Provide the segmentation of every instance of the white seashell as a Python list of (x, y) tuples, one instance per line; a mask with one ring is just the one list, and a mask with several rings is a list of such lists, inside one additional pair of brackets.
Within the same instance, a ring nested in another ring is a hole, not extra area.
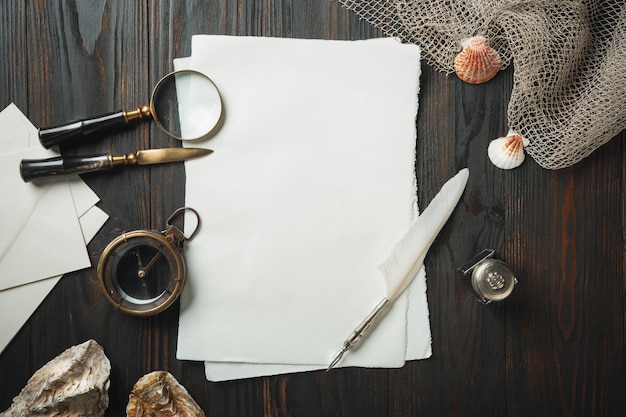
[(459, 78), (466, 82), (473, 84), (481, 84), (491, 79), (497, 74), (501, 67), (501, 59), (497, 51), (489, 46), (487, 38), (483, 36), (476, 36), (471, 38), (465, 39), (461, 42), (463, 49), (456, 57), (454, 61), (454, 65), (455, 71)]
[(494, 165), (499, 168), (508, 170), (517, 167), (522, 164), (525, 158), (524, 146), (527, 146), (528, 142), (519, 134), (514, 132), (509, 132), (507, 136), (498, 138), (491, 141), (488, 147), (488, 154), (489, 158)]
[(203, 411), (179, 382), (169, 373), (165, 371), (156, 371), (145, 375), (138, 380), (134, 386), (129, 396), (129, 402), (127, 406), (126, 411), (128, 417), (165, 417), (169, 416), (186, 417), (204, 417), (205, 415)]
[(0, 417), (37, 416), (41, 417), (64, 416), (103, 416), (109, 401), (108, 394), (110, 370), (110, 362), (104, 354), (102, 347), (92, 339), (79, 345), (71, 347), (36, 371), (19, 394), (13, 400), (11, 407), (0, 415)]

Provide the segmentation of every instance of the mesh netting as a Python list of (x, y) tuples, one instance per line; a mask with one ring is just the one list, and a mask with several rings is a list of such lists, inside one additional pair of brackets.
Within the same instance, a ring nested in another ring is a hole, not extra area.
[(626, 128), (626, 106), (624, 98), (626, 91), (626, 7), (623, 0), (585, 1), (537, 0), (338, 0), (343, 5), (387, 34), (420, 45), (423, 59), (438, 71), (454, 73), (454, 59), (462, 49), (462, 40), (475, 36), (484, 36), (500, 56), (502, 69), (514, 63), (514, 84), (508, 107), (508, 128), (521, 134), (529, 143), (526, 150), (540, 166), (550, 169), (563, 168), (575, 164)]

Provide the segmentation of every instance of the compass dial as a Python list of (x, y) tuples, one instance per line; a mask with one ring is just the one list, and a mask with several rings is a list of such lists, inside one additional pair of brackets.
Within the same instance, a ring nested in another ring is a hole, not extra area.
[(179, 296), (185, 281), (186, 270), (184, 260), (179, 249), (162, 234), (147, 230), (140, 230), (123, 234), (110, 243), (102, 254), (98, 267), (98, 280), (107, 300), (117, 308), (128, 314), (144, 316), (156, 314), (171, 305)]

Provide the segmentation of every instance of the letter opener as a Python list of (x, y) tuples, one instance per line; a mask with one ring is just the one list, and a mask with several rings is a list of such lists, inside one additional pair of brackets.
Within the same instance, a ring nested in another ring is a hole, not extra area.
[(146, 165), (177, 162), (212, 154), (213, 150), (201, 148), (164, 148), (160, 149), (141, 150), (134, 153), (119, 155), (113, 155), (109, 153), (86, 156), (62, 156), (43, 159), (22, 160), (20, 166), (20, 174), (25, 182), (52, 177), (60, 178), (90, 172), (108, 170), (119, 166), (134, 165)]
[(327, 369), (328, 371), (337, 365), (346, 352), (358, 346), (387, 309), (410, 284), (419, 271), (430, 247), (454, 210), (465, 188), (469, 175), (469, 171), (466, 167), (445, 183), (426, 209), (416, 220), (405, 234), (394, 246), (389, 256), (379, 267), (386, 281), (388, 295), (380, 301), (370, 313), (345, 340), (341, 349), (334, 357)]

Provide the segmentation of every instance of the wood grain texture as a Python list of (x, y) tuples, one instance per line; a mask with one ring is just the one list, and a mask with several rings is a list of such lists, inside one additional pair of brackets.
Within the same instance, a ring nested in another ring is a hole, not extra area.
[[(11, 24), (0, 24), (0, 106), (4, 109), (7, 105), (14, 103), (24, 112), (28, 112), (27, 93), (27, 60), (24, 52), (26, 48), (26, 40), (27, 20), (24, 8), (14, 2), (3, 2), (0, 6), (0, 22), (11, 22)], [(0, 378), (0, 409), (4, 410), (10, 403), (10, 399), (19, 392), (23, 385), (23, 380), (16, 377), (29, 373), (32, 368), (32, 351), (29, 347), (31, 343), (31, 324), (26, 324), (17, 334), (13, 343), (17, 348), (7, 349), (0, 354), (0, 375), (6, 375), (6, 378)]]
[[(464, 167), (470, 167), (470, 182), (459, 206), (426, 257), (433, 357), (408, 363), (401, 369), (340, 369), (329, 373), (313, 372), (218, 383), (206, 382), (202, 363), (175, 359), (179, 305), (153, 318), (133, 318), (114, 311), (99, 294), (94, 267), (65, 276), (0, 356), (0, 410), (5, 410), (35, 370), (68, 347), (92, 337), (102, 345), (112, 364), (109, 416), (123, 415), (132, 385), (145, 373), (159, 369), (168, 370), (184, 385), (209, 417), (348, 416), (621, 416), (626, 409), (625, 316), (626, 181), (624, 132), (571, 169), (545, 171), (530, 159), (517, 169), (505, 172), (492, 166), (485, 153), (490, 140), (507, 132), (506, 107), (510, 96), (514, 67), (504, 71), (487, 84), (474, 87), (422, 65), (416, 169), (419, 205), (424, 208), (447, 179)], [(7, 1), (0, 4), (0, 100), (3, 107), (14, 101), (39, 127), (147, 103), (154, 82), (173, 69), (172, 58), (189, 56), (191, 36), (198, 33), (356, 40), (381, 36), (380, 32), (332, 0), (94, 1)], [(125, 229), (161, 228), (172, 210), (183, 205), (185, 174), (182, 164), (122, 170), (111, 174), (83, 176), (101, 199), (99, 206), (112, 217), (87, 248), (94, 266), (107, 243)], [(517, 274), (520, 283), (507, 301), (484, 306), (475, 301), (466, 282), (455, 269), (484, 247), (495, 248)], [(125, 153), (148, 147), (181, 146), (150, 123), (81, 144), (80, 150), (64, 146), (65, 153), (116, 152)]]

